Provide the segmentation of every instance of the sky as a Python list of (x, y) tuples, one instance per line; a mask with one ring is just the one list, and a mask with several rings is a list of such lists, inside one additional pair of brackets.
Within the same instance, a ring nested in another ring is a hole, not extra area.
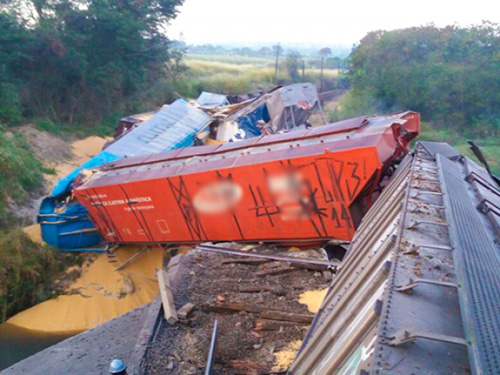
[(459, 0), (421, 0), (417, 1), (399, 0), (257, 0), (185, 0), (176, 19), (171, 22), (168, 32), (169, 37), (176, 40), (182, 31), (185, 41), (189, 44), (232, 44), (241, 46), (266, 45), (278, 43), (289, 44), (341, 45), (349, 47), (357, 43), (367, 32), (375, 30), (390, 30), (433, 23), (437, 26), (455, 24), (466, 26), (487, 20), (500, 23), (500, 0), (486, 0), (467, 1)]

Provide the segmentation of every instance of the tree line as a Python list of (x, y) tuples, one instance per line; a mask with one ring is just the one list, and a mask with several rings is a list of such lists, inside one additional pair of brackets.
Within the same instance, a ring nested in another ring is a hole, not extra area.
[(147, 100), (156, 100), (160, 105), (170, 93), (162, 87), (161, 95), (152, 95), (152, 89), (165, 82), (168, 77), (168, 62), (177, 59), (164, 32), (168, 21), (176, 16), (178, 7), (184, 0), (10, 0), (7, 4), (3, 3), (0, 14), (0, 123), (15, 125), (23, 118), (42, 117), (61, 123), (78, 123), (99, 121), (103, 116), (123, 112)]
[(450, 128), (465, 134), (474, 134), (480, 136), (499, 136), (500, 129), (500, 26), (486, 22), (480, 25), (469, 27), (450, 26), (439, 28), (432, 25), (392, 31), (378, 31), (367, 34), (353, 50), (350, 56), (349, 79), (355, 96), (363, 98), (376, 106), (377, 111), (387, 112), (398, 110), (411, 109), (421, 112), (424, 120), (430, 121), (439, 126)]

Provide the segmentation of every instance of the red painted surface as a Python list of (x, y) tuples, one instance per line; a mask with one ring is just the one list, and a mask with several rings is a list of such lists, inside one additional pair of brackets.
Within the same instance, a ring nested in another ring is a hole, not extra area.
[(105, 240), (112, 243), (187, 243), (211, 241), (310, 241), (336, 238), (347, 241), (351, 240), (363, 209), (362, 200), (378, 180), (381, 171), (406, 152), (409, 141), (417, 135), (419, 130), (419, 116), (411, 111), (388, 118), (359, 118), (302, 132), (259, 137), (241, 143), (183, 149), (144, 158), (126, 159), (103, 168), (84, 182), (76, 183), (74, 193), (78, 200), (86, 206), (94, 223)]

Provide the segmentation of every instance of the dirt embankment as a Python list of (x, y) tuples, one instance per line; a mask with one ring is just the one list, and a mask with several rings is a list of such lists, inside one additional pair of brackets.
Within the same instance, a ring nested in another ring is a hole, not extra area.
[(45, 167), (54, 171), (54, 174), (44, 174), (44, 182), (42, 187), (37, 194), (32, 195), (27, 201), (22, 204), (11, 203), (10, 208), (16, 217), (23, 218), (24, 223), (35, 223), (36, 217), (41, 201), (44, 196), (48, 195), (57, 181), (65, 176), (93, 156), (100, 152), (105, 144), (111, 138), (105, 138), (93, 136), (78, 140), (76, 137), (67, 134), (60, 136), (41, 130), (36, 129), (33, 125), (25, 125), (14, 130), (22, 134), (24, 138), (30, 146), (35, 156), (42, 162)]

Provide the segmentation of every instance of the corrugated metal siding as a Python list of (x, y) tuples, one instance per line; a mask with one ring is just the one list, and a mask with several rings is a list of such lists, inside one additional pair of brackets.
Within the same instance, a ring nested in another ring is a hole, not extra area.
[(116, 142), (105, 149), (109, 153), (120, 156), (133, 156), (157, 153), (183, 147), (191, 146), (193, 142), (193, 135), (211, 120), (210, 116), (204, 112), (189, 105), (185, 100), (179, 99), (167, 107), (160, 110), (151, 118)]
[(339, 374), (346, 375), (375, 374), (467, 374), (471, 372), (461, 315), (453, 258), (454, 254), (448, 231), (449, 224), (444, 213), (446, 205), (443, 199), (437, 164), (421, 145), (417, 145), (417, 153), (410, 169), (405, 165), (363, 220), (354, 238), (347, 256), (331, 286), (315, 321), (289, 371), (293, 375), (322, 375)]

